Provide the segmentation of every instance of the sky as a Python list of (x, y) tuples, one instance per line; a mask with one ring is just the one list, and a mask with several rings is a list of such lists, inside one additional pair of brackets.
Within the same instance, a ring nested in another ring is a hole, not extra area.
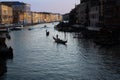
[(46, 12), (59, 13), (64, 14), (70, 12), (70, 10), (74, 8), (75, 6), (75, 4), (79, 4), (80, 2), (80, 0), (0, 0), (1, 1), (18, 1), (30, 4), (31, 5), (31, 9), (32, 11), (41, 12)]

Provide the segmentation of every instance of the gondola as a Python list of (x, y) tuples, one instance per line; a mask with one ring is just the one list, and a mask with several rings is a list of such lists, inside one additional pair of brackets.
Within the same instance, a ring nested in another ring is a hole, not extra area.
[(46, 30), (46, 36), (49, 36), (50, 32)]
[(54, 39), (56, 43), (66, 44), (67, 42), (67, 40), (65, 41), (58, 38), (58, 39), (54, 37), (52, 38)]
[(33, 30), (33, 28), (28, 28), (28, 30)]

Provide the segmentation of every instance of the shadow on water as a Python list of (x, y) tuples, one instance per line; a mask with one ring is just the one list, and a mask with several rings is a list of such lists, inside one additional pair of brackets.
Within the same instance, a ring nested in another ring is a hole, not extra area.
[[(12, 39), (10, 45), (12, 45), (13, 49), (14, 49), (15, 57), (14, 64), (7, 64), (7, 60), (2, 61), (2, 63), (0, 60), (0, 66), (2, 65), (7, 72), (7, 69), (6, 64), (8, 67), (8, 73), (0, 78), (0, 80), (17, 80), (22, 79), (20, 80), (25, 80), (29, 78), (29, 80), (40, 80), (38, 79), (45, 80), (119, 80), (120, 78), (120, 54), (119, 56), (120, 51), (120, 47), (119, 46), (113, 47), (101, 47), (98, 45), (94, 45), (96, 44), (91, 41), (86, 39), (80, 38), (73, 33), (64, 33), (52, 30), (54, 29), (52, 28), (47, 29), (50, 31), (50, 35), (47, 37), (45, 33), (46, 28), (40, 29), (39, 25), (35, 27), (39, 27), (37, 30), (29, 31), (24, 30), (20, 32), (12, 32), (11, 35)], [(52, 37), (56, 35), (57, 33), (62, 40), (68, 40), (68, 42), (66, 45), (62, 44), (55, 43)], [(72, 38), (75, 36), (77, 38)]]
[[(4, 77), (4, 75), (7, 71), (7, 60), (12, 59), (13, 59), (13, 51), (12, 47), (10, 47), (8, 48), (5, 42), (5, 41), (7, 37), (2, 36), (1, 38), (0, 36), (0, 79)], [(3, 78), (2, 80), (4, 80)], [(10, 37), (10, 36), (9, 35), (9, 37)]]
[(120, 45), (116, 45), (118, 46), (104, 47), (103, 47), (99, 49), (99, 53), (102, 53), (100, 54), (105, 56), (103, 58), (103, 63), (105, 67), (109, 70), (112, 70), (114, 72), (112, 73), (120, 74)]
[[(8, 60), (12, 60), (13, 58), (13, 54), (9, 53), (6, 53), (8, 54), (4, 53), (0, 53), (0, 80), (5, 80), (7, 69), (7, 62)], [(2, 54), (7, 54), (5, 55)]]
[(1, 76), (5, 75), (3, 74), (7, 72), (6, 59), (0, 59), (0, 76)]
[(64, 48), (67, 48), (67, 44), (56, 43), (54, 40), (53, 44), (54, 42), (54, 46), (55, 44), (58, 49), (60, 46), (66, 47)]
[(93, 42), (89, 40), (85, 39), (76, 39), (77, 41), (77, 45), (82, 47), (85, 51), (89, 52), (89, 50), (94, 50), (93, 53), (95, 50), (95, 53), (106, 56), (107, 58), (107, 56), (111, 58), (112, 59), (116, 59), (120, 58), (120, 45), (110, 46), (103, 46), (97, 45)]
[(1, 55), (0, 57), (0, 80), (6, 80), (6, 78), (7, 74), (6, 76), (7, 70), (7, 62), (8, 60), (12, 60), (12, 58), (10, 59), (1, 58)]
[(100, 45), (96, 45), (96, 44), (89, 40), (84, 40), (84, 39), (82, 40), (76, 39), (77, 41), (77, 45), (80, 46), (81, 55), (87, 63), (88, 65), (92, 65), (93, 67), (95, 66), (97, 70), (97, 72), (99, 72), (97, 75), (101, 76), (101, 79), (104, 80), (119, 80), (120, 76), (117, 75), (120, 75), (120, 45), (112, 46), (105, 46), (101, 47)]
[[(0, 79), (3, 78), (4, 77), (6, 72), (7, 72), (7, 60), (12, 60), (13, 59), (13, 55), (8, 57), (8, 56), (5, 57), (0, 55)], [(0, 54), (2, 54), (1, 52)], [(4, 79), (2, 79), (2, 80), (3, 80)]]

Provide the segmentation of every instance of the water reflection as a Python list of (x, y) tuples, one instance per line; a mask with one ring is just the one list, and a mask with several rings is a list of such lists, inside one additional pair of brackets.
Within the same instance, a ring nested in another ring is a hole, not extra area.
[(7, 46), (5, 42), (6, 39), (10, 40), (11, 38), (9, 34), (9, 33), (4, 32), (0, 32), (0, 77), (4, 75), (7, 71), (7, 60), (9, 59), (13, 59), (13, 49), (12, 48)]
[(6, 60), (4, 59), (0, 59), (0, 76), (4, 75), (3, 74), (7, 72)]
[[(30, 27), (35, 29), (31, 30), (25, 29), (21, 31), (14, 31), (10, 33), (11, 37), (11, 41), (7, 41), (7, 45), (11, 45), (13, 47), (14, 51), (14, 57), (13, 62), (8, 62), (7, 67), (8, 65), (8, 69), (7, 76), (3, 79), (8, 80), (20, 80), (18, 79), (24, 80), (28, 80), (26, 79), (33, 80), (119, 80), (120, 78), (120, 57), (119, 52), (120, 54), (119, 46), (113, 47), (102, 47), (93, 43), (93, 41), (79, 38), (73, 38), (76, 33), (69, 33), (59, 32), (53, 29), (54, 25), (50, 24), (41, 24), (41, 25), (32, 26)], [(52, 37), (58, 34), (60, 38), (64, 40), (68, 40), (67, 44), (66, 45), (60, 44), (55, 43)], [(50, 28), (48, 28), (47, 29), (50, 33), (50, 34), (47, 38), (46, 36), (46, 28), (41, 27), (45, 27), (43, 26), (46, 25)]]
[(104, 47), (99, 49), (99, 52), (103, 54), (100, 55), (105, 55), (103, 57), (103, 61), (102, 61), (104, 65), (104, 67), (108, 70), (110, 70), (112, 74), (118, 74), (119, 76), (120, 70), (120, 53), (119, 55), (120, 51), (118, 48), (120, 48), (119, 44), (118, 46)]
[[(120, 52), (119, 47), (120, 49), (120, 45), (114, 46), (106, 46), (102, 47), (98, 45), (97, 45), (90, 40), (80, 39), (79, 38), (74, 40), (78, 41), (77, 42), (77, 46), (79, 47), (79, 51), (82, 53), (79, 53), (83, 60), (85, 61), (86, 65), (85, 64), (81, 67), (87, 68), (83, 71), (88, 72), (83, 74), (86, 75), (88, 75), (89, 74), (89, 78), (91, 75), (92, 79), (91, 77), (90, 80), (99, 80), (97, 79), (104, 80), (119, 80), (120, 76), (119, 77), (120, 73), (120, 54), (119, 54)], [(97, 76), (95, 77), (93, 78), (93, 76)], [(90, 72), (91, 70), (93, 72)], [(88, 73), (92, 73), (90, 74)]]
[[(8, 52), (3, 52), (2, 50), (2, 53), (0, 48), (0, 77), (3, 76), (7, 71), (7, 62), (8, 60), (12, 60), (13, 58), (13, 54)], [(2, 78), (3, 78), (4, 77), (2, 77)]]

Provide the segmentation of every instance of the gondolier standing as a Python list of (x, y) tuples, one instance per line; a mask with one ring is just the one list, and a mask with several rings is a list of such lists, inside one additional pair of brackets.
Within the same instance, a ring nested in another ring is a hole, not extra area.
[(56, 38), (57, 40), (61, 40), (62, 39), (58, 38), (58, 34), (57, 33)]
[(64, 44), (67, 43), (67, 40), (65, 41), (58, 38), (58, 35), (56, 35), (56, 39), (53, 35), (53, 40), (54, 38), (55, 42)]
[(58, 37), (58, 33), (56, 36), (57, 39), (60, 39)]

